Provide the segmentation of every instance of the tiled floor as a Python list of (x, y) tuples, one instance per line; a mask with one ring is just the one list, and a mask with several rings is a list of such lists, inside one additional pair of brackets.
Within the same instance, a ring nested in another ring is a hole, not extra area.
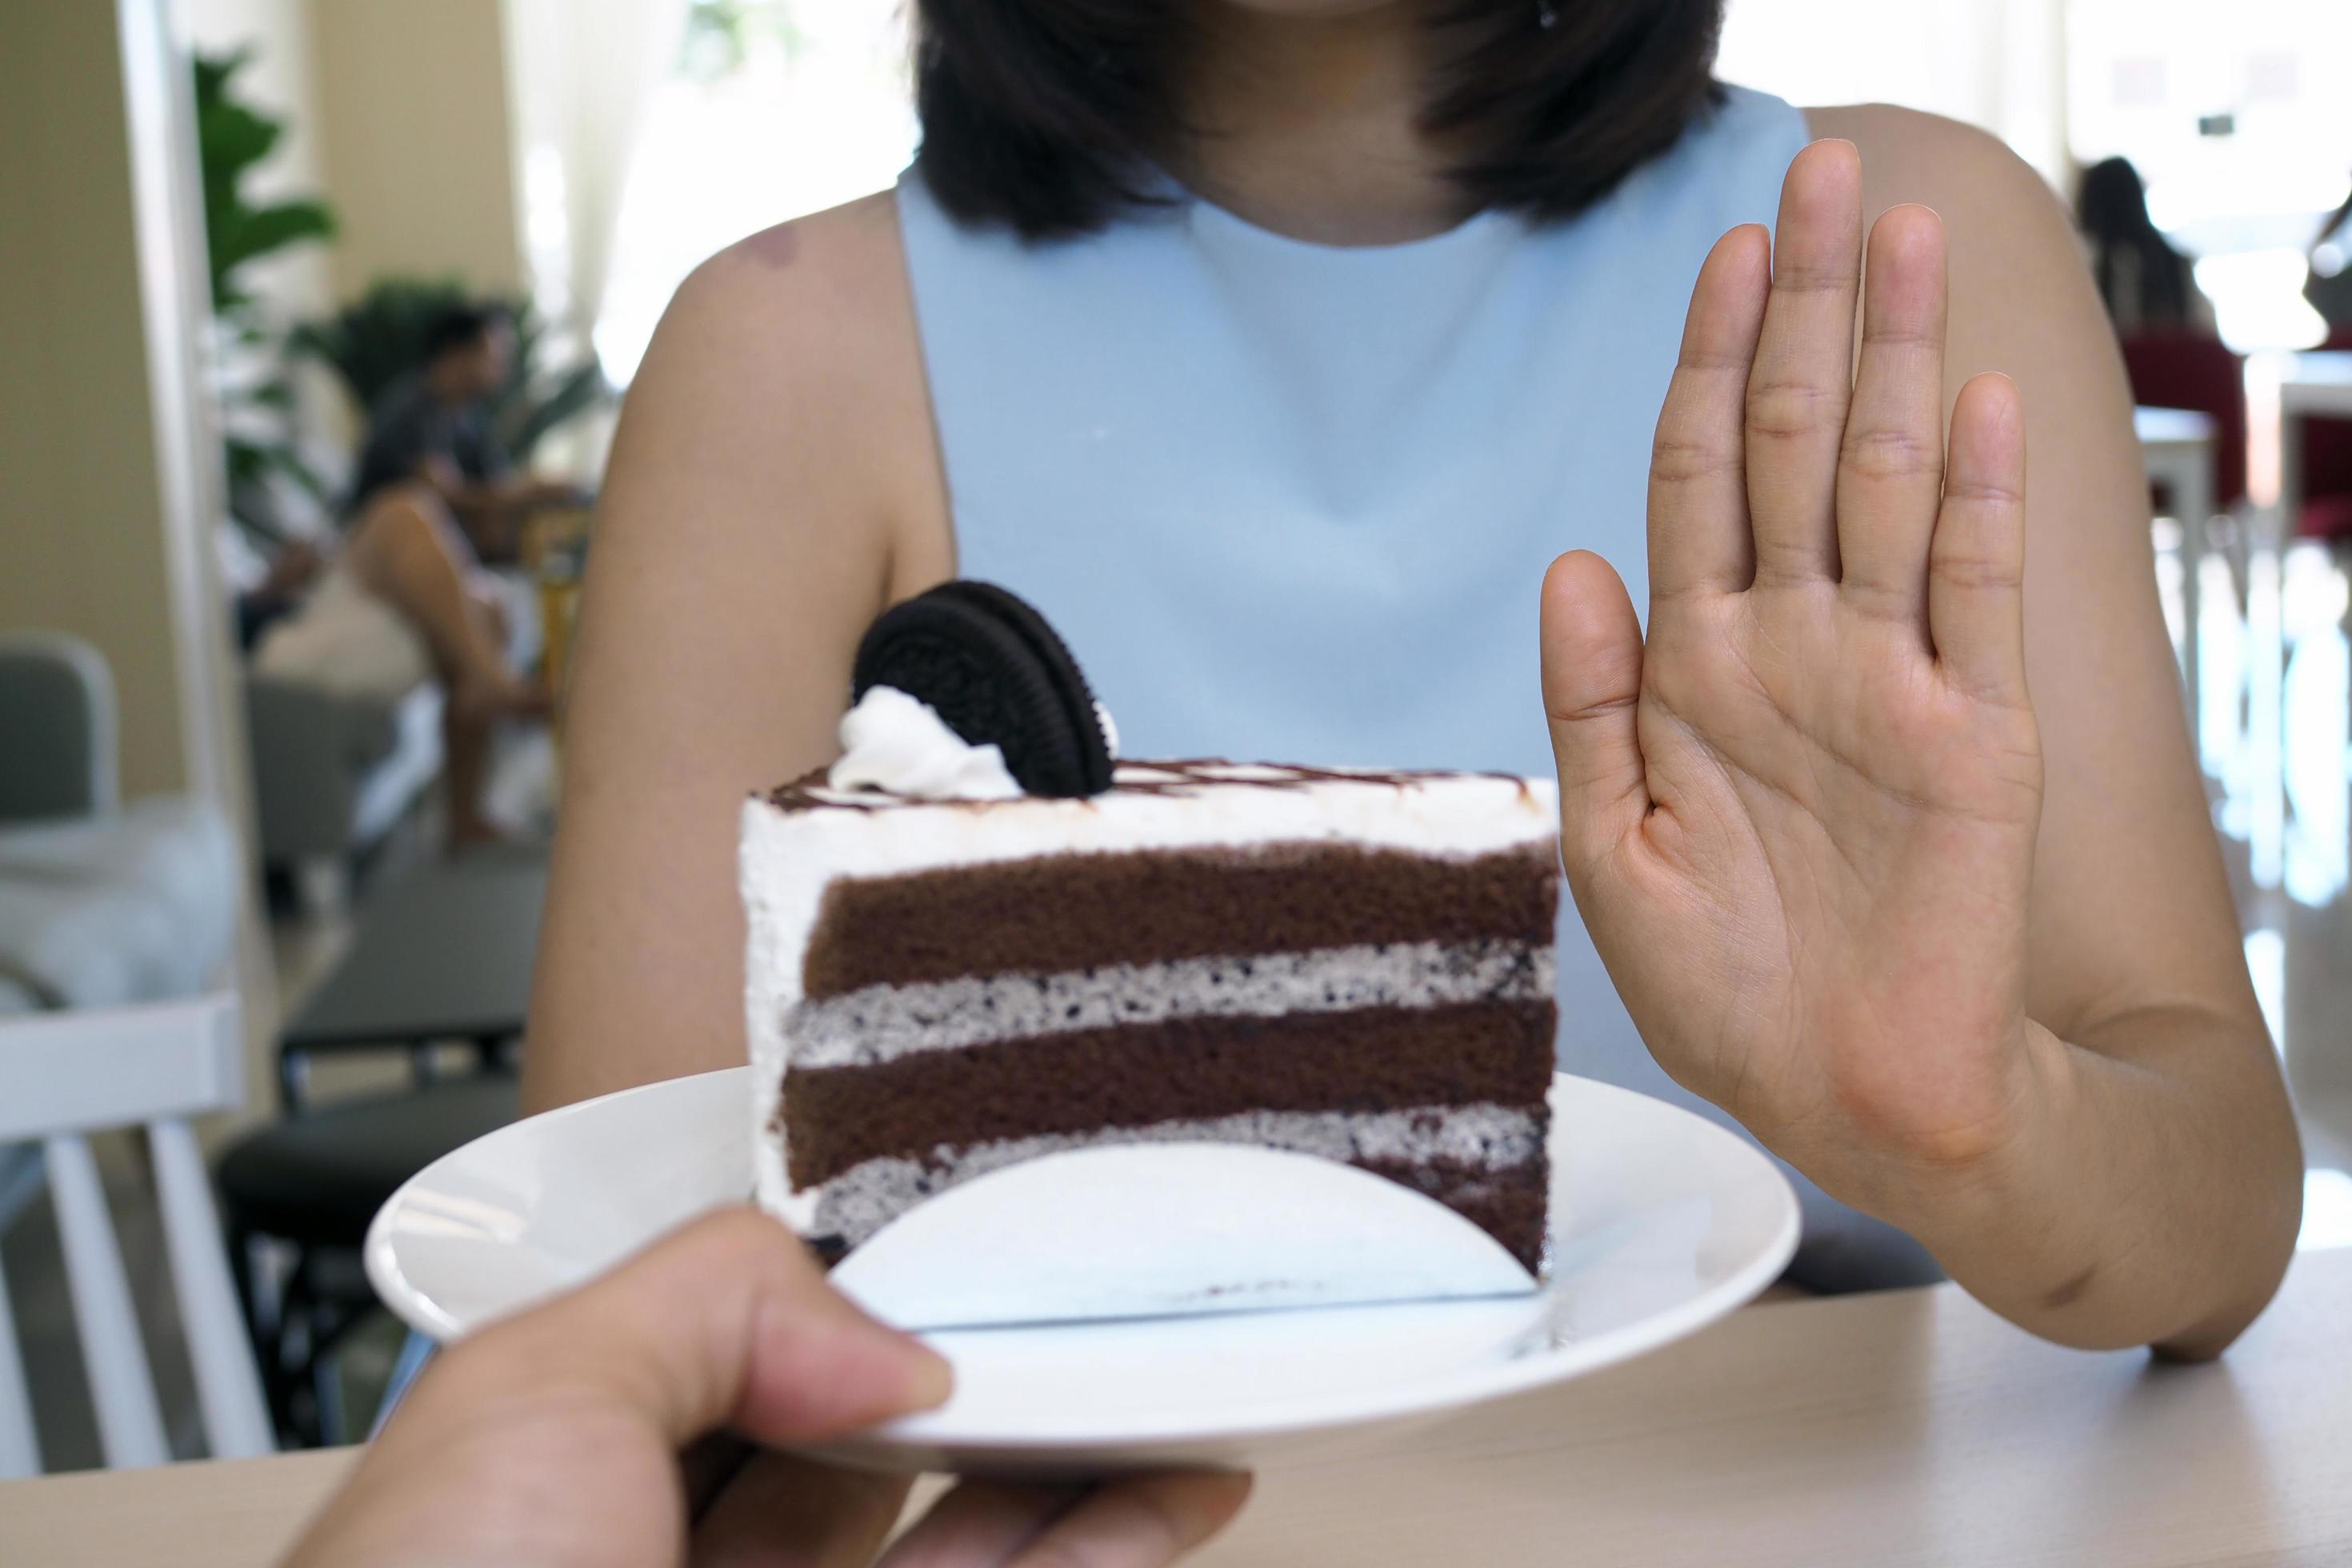
[[(2204, 703), (2197, 724), (2217, 822), (2244, 924), (2247, 957), (2298, 1101), (2309, 1163), (2305, 1246), (2352, 1246), (2352, 643), (2346, 632), (2352, 562), (2303, 543), (2283, 552), (2256, 551), (2239, 567), (2219, 552), (2203, 563), (2200, 639)], [(47, 1204), (34, 1202), (7, 1232), (5, 1257), (47, 1458), (56, 1469), (98, 1463)], [(197, 1444), (184, 1358), (173, 1331), (140, 1157), (127, 1140), (111, 1140), (104, 1154), (126, 1253), (131, 1258), (159, 1379), (163, 1384), (175, 1447), (193, 1453)], [(273, 941), (283, 1007), (290, 1013), (332, 964), (349, 938), (349, 921), (281, 922)], [(363, 1409), (398, 1340), (385, 1332), (363, 1337), (347, 1370)], [(526, 762), (508, 815), (532, 817), (531, 799), (543, 797), (545, 759)], [(2166, 554), (2158, 574), (2179, 637), (2181, 563)], [(321, 1084), (324, 1092), (376, 1086)]]

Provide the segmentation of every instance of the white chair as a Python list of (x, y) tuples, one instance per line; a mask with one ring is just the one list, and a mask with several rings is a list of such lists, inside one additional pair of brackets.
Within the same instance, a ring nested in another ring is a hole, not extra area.
[(2207, 527), (2214, 512), (2215, 461), (2218, 423), (2210, 415), (2193, 410), (2142, 406), (2134, 409), (2135, 427), (2149, 484), (2164, 489), (2182, 531), (2183, 681), (2192, 735), (2201, 723), (2202, 704), (2200, 643), (2200, 567), (2207, 552)]
[[(88, 1134), (143, 1127), (150, 1149), (168, 1258), (211, 1453), (219, 1458), (271, 1452), (274, 1443), (250, 1344), (233, 1287), (205, 1163), (188, 1119), (242, 1104), (243, 1051), (235, 997), (215, 996), (123, 1009), (51, 1013), (0, 1021), (0, 1153), (17, 1143), (38, 1146), (55, 1207), (71, 1301), (104, 1457), (110, 1468), (161, 1464), (171, 1456), (119, 1246)], [(32, 1475), (40, 1468), (20, 1349), (0, 1278), (0, 1479)]]

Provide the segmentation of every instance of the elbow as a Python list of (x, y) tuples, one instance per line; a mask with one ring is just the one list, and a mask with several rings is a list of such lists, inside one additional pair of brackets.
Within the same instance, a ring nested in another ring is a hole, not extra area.
[(2219, 1358), (2260, 1316), (2275, 1295), (2293, 1258), (2301, 1226), (2304, 1194), (2304, 1156), (2292, 1111), (2282, 1091), (2269, 1135), (2261, 1141), (2260, 1152), (2250, 1156), (2247, 1178), (2252, 1213), (2247, 1215), (2224, 1304), (2181, 1329), (2153, 1341), (2149, 1348), (2159, 1360), (2197, 1363)]

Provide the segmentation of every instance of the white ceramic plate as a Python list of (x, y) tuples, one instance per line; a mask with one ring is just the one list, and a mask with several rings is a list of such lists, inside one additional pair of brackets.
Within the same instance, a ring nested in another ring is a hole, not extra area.
[[(1147, 1465), (1252, 1465), (1582, 1375), (1685, 1337), (1754, 1297), (1787, 1265), (1800, 1233), (1796, 1200), (1772, 1163), (1742, 1140), (1686, 1111), (1629, 1091), (1560, 1074), (1551, 1090), (1554, 1257), (1542, 1333), (1498, 1352), (1489, 1302), (1456, 1302), (941, 1333), (928, 1337), (957, 1366), (958, 1392), (948, 1405), (826, 1450), (830, 1458), (875, 1468), (1013, 1475), (1085, 1474)], [(748, 1068), (652, 1085), (520, 1121), (447, 1155), (405, 1184), (374, 1220), (366, 1247), (367, 1271), (383, 1300), (410, 1325), (444, 1342), (587, 1279), (689, 1216), (745, 1199), (751, 1188)]]

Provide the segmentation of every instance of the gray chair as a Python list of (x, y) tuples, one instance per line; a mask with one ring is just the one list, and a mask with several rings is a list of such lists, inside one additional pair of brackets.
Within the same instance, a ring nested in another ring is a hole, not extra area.
[(350, 859), (383, 840), (418, 795), (438, 776), (443, 759), (441, 731), (442, 692), (429, 682), (390, 699), (340, 693), (319, 686), (256, 673), (246, 678), (246, 702), (261, 851), (267, 863), (289, 872), (304, 902), (316, 909), (341, 905)]
[[(205, 803), (168, 796), (121, 802), (116, 764), (117, 721), (112, 681), (103, 658), (88, 644), (54, 633), (0, 635), (0, 1017), (7, 1017), (0, 1086), (0, 1231), (46, 1185), (55, 1191), (85, 1349), (96, 1345), (91, 1385), (110, 1464), (158, 1461), (164, 1456), (115, 1244), (84, 1131), (147, 1123), (184, 1309), (201, 1340), (199, 1373), (216, 1453), (255, 1453), (267, 1445), (267, 1429), (242, 1344), (216, 1331), (235, 1316), (195, 1144), (184, 1119), (237, 1102), (242, 1053), (227, 1003), (191, 1003), (223, 977), (234, 941), (242, 868), (228, 822)], [(35, 1450), (26, 1421), (5, 1419), (5, 1406), (24, 1406), (0, 1283), (0, 1474), (30, 1469)]]
[(198, 994), (217, 980), (233, 944), (241, 877), (235, 837), (223, 815), (205, 803), (174, 796), (121, 801), (116, 769), (116, 720), (112, 685), (103, 660), (89, 645), (53, 633), (0, 635), (0, 1013), (132, 1005)]

